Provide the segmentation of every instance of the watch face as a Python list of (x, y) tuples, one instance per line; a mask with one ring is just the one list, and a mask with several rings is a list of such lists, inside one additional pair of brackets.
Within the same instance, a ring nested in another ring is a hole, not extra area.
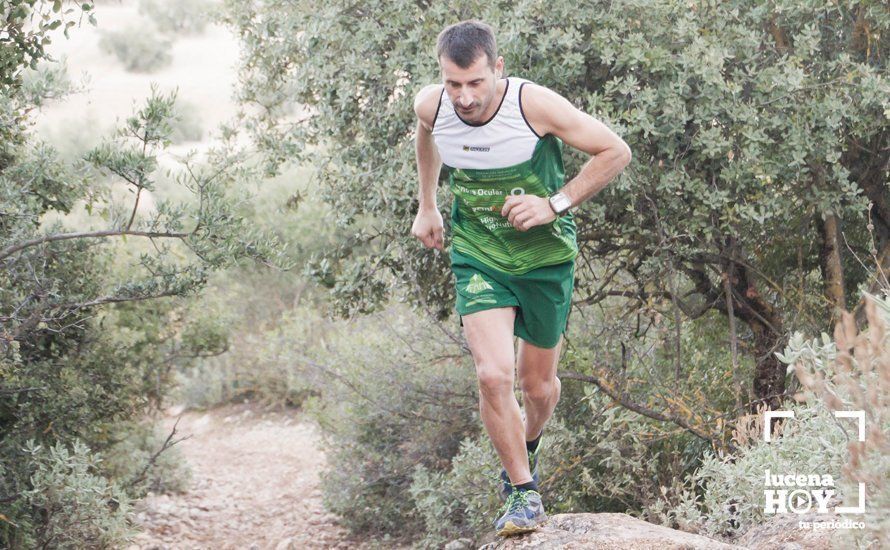
[(550, 201), (553, 206), (555, 211), (559, 214), (563, 214), (571, 205), (571, 201), (564, 194), (558, 193), (551, 197)]

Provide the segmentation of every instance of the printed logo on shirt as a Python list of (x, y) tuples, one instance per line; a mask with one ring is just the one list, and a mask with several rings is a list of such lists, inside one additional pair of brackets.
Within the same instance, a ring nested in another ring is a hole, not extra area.
[(464, 145), (462, 149), (466, 152), (489, 152), (491, 148), (491, 147), (487, 146), (485, 147)]

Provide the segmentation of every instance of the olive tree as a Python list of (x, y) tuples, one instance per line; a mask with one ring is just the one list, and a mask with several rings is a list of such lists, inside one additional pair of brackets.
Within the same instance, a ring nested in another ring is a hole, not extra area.
[[(161, 189), (159, 159), (169, 142), (175, 116), (175, 94), (154, 90), (142, 107), (125, 120), (116, 134), (97, 144), (84, 158), (68, 162), (42, 140), (33, 127), (35, 107), (48, 98), (63, 97), (62, 80), (53, 69), (40, 72), (26, 85), (24, 75), (40, 62), (50, 62), (44, 48), (53, 29), (75, 25), (80, 16), (91, 11), (90, 3), (15, 1), (3, 3), (0, 40), (0, 388), (0, 547), (118, 547), (127, 533), (127, 495), (137, 496), (156, 454), (134, 479), (110, 479), (97, 456), (125, 437), (120, 427), (139, 420), (159, 404), (170, 384), (171, 364), (226, 350), (225, 332), (212, 324), (183, 318), (185, 299), (202, 290), (212, 272), (240, 263), (256, 262), (270, 266), (289, 267), (284, 246), (275, 235), (258, 229), (250, 220), (242, 185), (254, 172), (229, 140), (200, 158), (186, 157), (170, 168), (172, 181)], [(177, 200), (163, 191), (178, 186), (182, 191)], [(154, 207), (145, 208), (148, 194), (154, 194)]]

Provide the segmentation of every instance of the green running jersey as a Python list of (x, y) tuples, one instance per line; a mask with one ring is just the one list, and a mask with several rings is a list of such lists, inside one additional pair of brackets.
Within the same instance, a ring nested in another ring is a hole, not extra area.
[(572, 214), (568, 213), (548, 224), (534, 227), (525, 232), (515, 229), (501, 213), (505, 198), (509, 194), (519, 195), (526, 194), (548, 197), (561, 188), (564, 182), (564, 168), (562, 160), (562, 141), (551, 133), (538, 140), (531, 159), (509, 167), (490, 169), (458, 169), (445, 165), (454, 199), (451, 215), (452, 237), (452, 250), (474, 258), (491, 267), (510, 274), (519, 275), (539, 267), (567, 262), (577, 256), (576, 230)]

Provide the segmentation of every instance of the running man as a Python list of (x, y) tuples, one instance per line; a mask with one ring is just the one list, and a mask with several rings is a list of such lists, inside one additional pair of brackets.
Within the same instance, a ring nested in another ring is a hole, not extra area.
[[(535, 530), (546, 517), (538, 487), (537, 466), (544, 426), (561, 396), (557, 365), (573, 292), (575, 258), (578, 252), (572, 209), (596, 194), (632, 160), (629, 146), (603, 123), (582, 112), (557, 93), (519, 77), (504, 77), (504, 59), (498, 55), (492, 27), (474, 19), (446, 27), (438, 37), (437, 52), (443, 83), (426, 86), (417, 94), (414, 106), (418, 119), (416, 143), (420, 205), (411, 232), (427, 247), (444, 251), (443, 220), (436, 203), (437, 179), (444, 164), (454, 198), (451, 213), (452, 239), (449, 257), (456, 280), (456, 308), (476, 366), (482, 420), (502, 463), (500, 494), (505, 501), (495, 525), (498, 534), (504, 536)], [(576, 177), (564, 185), (562, 142), (593, 156)], [(513, 391), (516, 367), (525, 410), (525, 421)], [(519, 337), (518, 358), (514, 355), (514, 335)]]

